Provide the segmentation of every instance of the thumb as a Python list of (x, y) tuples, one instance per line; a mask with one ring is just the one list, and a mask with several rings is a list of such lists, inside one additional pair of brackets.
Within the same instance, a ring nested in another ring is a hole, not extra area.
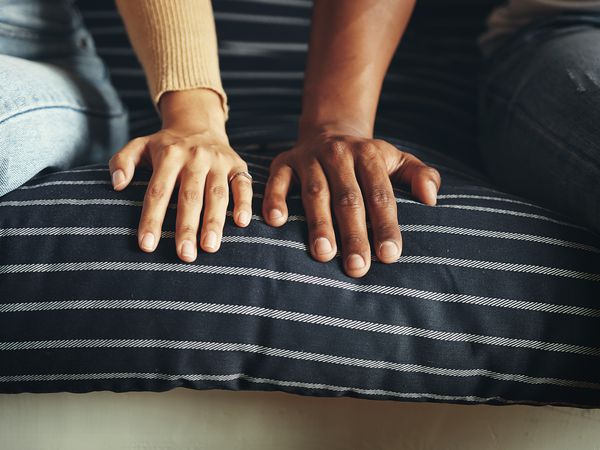
[(131, 181), (135, 172), (135, 168), (139, 163), (149, 141), (149, 137), (139, 137), (132, 140), (127, 144), (112, 157), (109, 162), (109, 166), (113, 188), (118, 191), (123, 190)]
[(434, 206), (437, 202), (437, 196), (441, 183), (441, 176), (437, 170), (427, 165), (413, 155), (408, 153), (403, 153), (403, 160), (398, 168), (391, 178), (393, 182), (411, 186), (411, 193), (416, 199), (427, 205)]

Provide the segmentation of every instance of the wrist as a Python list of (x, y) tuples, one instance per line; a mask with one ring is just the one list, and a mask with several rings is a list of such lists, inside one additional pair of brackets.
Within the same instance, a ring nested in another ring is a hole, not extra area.
[(187, 129), (192, 130), (205, 129), (214, 132), (225, 135), (225, 127), (226, 117), (223, 109), (221, 96), (215, 91), (205, 88), (166, 92), (161, 96), (158, 107), (161, 113), (163, 128)]
[(316, 120), (309, 118), (301, 117), (299, 123), (299, 138), (315, 136), (327, 136), (344, 135), (368, 138), (373, 138), (373, 127), (371, 123), (367, 121), (363, 121), (351, 118), (345, 119), (338, 118), (327, 120)]

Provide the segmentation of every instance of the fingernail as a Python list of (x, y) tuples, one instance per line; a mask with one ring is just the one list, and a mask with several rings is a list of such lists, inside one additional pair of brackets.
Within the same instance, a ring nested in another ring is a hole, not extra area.
[(395, 242), (391, 241), (384, 241), (380, 246), (380, 254), (383, 258), (388, 259), (392, 258), (397, 259), (399, 256), (399, 247)]
[(241, 211), (238, 216), (238, 222), (243, 225), (247, 225), (250, 222), (251, 216), (247, 211)]
[(182, 256), (188, 258), (194, 258), (195, 256), (195, 245), (192, 241), (188, 240), (184, 240), (182, 244), (181, 253)]
[(270, 219), (275, 220), (280, 219), (282, 216), (283, 218), (283, 213), (278, 209), (274, 209), (270, 211)]
[(435, 182), (431, 180), (428, 180), (427, 183), (427, 189), (431, 198), (435, 201), (437, 197), (438, 188)]
[(204, 239), (204, 247), (212, 249), (216, 248), (217, 244), (217, 234), (213, 231), (208, 231)]
[(126, 178), (124, 173), (123, 170), (119, 169), (115, 171), (114, 171), (112, 175), (112, 183), (114, 188), (117, 188), (126, 181)]
[(321, 237), (320, 237), (315, 240), (315, 250), (318, 255), (329, 254), (332, 250), (332, 246), (330, 242), (327, 238)]
[(151, 251), (154, 249), (155, 242), (155, 238), (153, 234), (151, 233), (148, 233), (144, 234), (142, 239), (141, 242), (141, 246), (144, 250)]
[(356, 254), (351, 254), (347, 259), (347, 268), (355, 270), (364, 268), (366, 264), (365, 261), (360, 255)]

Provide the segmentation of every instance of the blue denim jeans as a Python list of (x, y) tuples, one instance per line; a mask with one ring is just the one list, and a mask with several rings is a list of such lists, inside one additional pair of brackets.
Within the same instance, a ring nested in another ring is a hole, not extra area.
[(491, 177), (504, 188), (542, 203), (579, 221), (600, 233), (600, 14), (564, 14), (534, 23), (520, 31), (486, 61), (480, 93), (480, 136), (484, 164)]
[(41, 171), (66, 168), (73, 165), (106, 161), (110, 155), (126, 142), (128, 136), (127, 113), (110, 82), (106, 67), (96, 54), (93, 42), (78, 13), (68, 0), (0, 0), (0, 196), (11, 191)]

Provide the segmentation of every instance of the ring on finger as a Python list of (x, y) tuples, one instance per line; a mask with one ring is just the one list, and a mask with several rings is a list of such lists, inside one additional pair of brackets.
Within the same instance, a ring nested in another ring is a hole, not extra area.
[(228, 181), (230, 185), (232, 181), (239, 176), (242, 176), (246, 178), (247, 178), (251, 183), (253, 179), (249, 172), (245, 171), (240, 171), (231, 175), (228, 180)]

